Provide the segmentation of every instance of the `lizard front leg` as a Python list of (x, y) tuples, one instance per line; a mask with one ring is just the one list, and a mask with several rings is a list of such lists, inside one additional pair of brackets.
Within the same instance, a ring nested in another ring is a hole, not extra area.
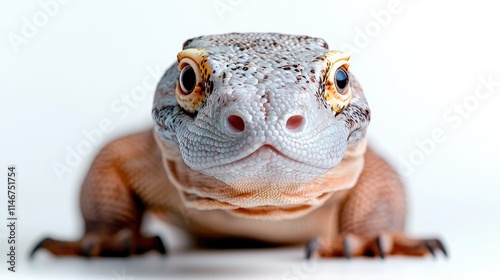
[(160, 157), (150, 131), (115, 140), (105, 147), (98, 155), (93, 163), (81, 189), (80, 204), (85, 223), (85, 232), (82, 238), (76, 241), (62, 241), (50, 238), (43, 239), (32, 251), (32, 255), (38, 250), (44, 248), (56, 255), (103, 256), (119, 257), (145, 253), (149, 251), (157, 251), (162, 254), (166, 254), (165, 246), (158, 236), (144, 236), (140, 229), (143, 215), (149, 206), (144, 203), (144, 196), (148, 196), (148, 189), (163, 183)]
[(421, 239), (408, 237), (404, 232), (404, 228), (406, 213), (406, 199), (401, 181), (388, 163), (368, 148), (365, 158), (365, 167), (355, 187), (350, 191), (338, 212), (339, 220), (337, 233), (332, 236), (322, 236), (309, 242), (307, 246), (307, 257), (317, 254), (323, 257), (381, 256), (382, 258), (387, 255), (404, 255), (423, 256), (429, 253), (433, 255), (439, 250), (447, 254), (444, 246), (440, 240), (435, 238), (429, 239)]

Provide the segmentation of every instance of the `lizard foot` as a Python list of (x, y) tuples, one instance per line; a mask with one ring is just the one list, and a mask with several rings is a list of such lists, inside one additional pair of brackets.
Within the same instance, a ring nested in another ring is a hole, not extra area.
[(163, 255), (167, 255), (167, 251), (160, 237), (159, 236), (145, 237), (139, 234), (133, 234), (129, 229), (125, 229), (113, 234), (105, 233), (101, 232), (97, 233), (86, 233), (84, 237), (77, 241), (62, 241), (49, 238), (45, 238), (36, 245), (32, 251), (30, 257), (32, 258), (39, 249), (45, 249), (57, 256), (67, 256), (102, 257), (126, 257), (132, 255), (136, 255), (143, 254), (150, 251), (156, 251)]
[(315, 238), (308, 242), (306, 249), (306, 258), (309, 259), (314, 256), (325, 257), (344, 257), (349, 258), (359, 256), (365, 256), (385, 258), (388, 255), (397, 255), (424, 256), (430, 253), (431, 255), (436, 256), (436, 252), (441, 251), (447, 258), (447, 252), (442, 242), (438, 239), (418, 239), (410, 238), (400, 234), (383, 234), (376, 237), (366, 237), (350, 234), (338, 236), (329, 241)]

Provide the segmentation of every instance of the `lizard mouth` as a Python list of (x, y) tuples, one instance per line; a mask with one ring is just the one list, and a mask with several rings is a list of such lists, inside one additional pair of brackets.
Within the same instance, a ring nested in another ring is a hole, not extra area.
[(252, 190), (259, 188), (280, 188), (289, 187), (292, 185), (302, 185), (311, 181), (332, 169), (326, 168), (308, 163), (289, 156), (270, 145), (265, 144), (248, 154), (244, 155), (240, 158), (227, 163), (200, 170), (200, 172), (213, 177), (236, 189), (243, 188), (241, 189)]
[(248, 155), (242, 158), (227, 164), (234, 164), (243, 161), (256, 155), (260, 153), (268, 155), (269, 159), (271, 157), (281, 157), (285, 159), (303, 164), (307, 164), (306, 163), (299, 161), (288, 156), (281, 152), (273, 146), (268, 144), (264, 144)]
[[(285, 154), (273, 146), (269, 144), (264, 144), (252, 152), (245, 156), (239, 159), (226, 163), (214, 166), (215, 168), (218, 167), (237, 165), (246, 161), (251, 160), (258, 156), (261, 160), (270, 160), (274, 158), (279, 159), (283, 161), (287, 161), (316, 168), (321, 168), (321, 167), (293, 158)], [(330, 168), (325, 168), (324, 168), (326, 172)]]

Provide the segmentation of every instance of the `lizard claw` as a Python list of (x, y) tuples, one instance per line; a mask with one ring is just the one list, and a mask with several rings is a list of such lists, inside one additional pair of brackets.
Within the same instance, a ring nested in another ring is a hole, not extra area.
[(29, 257), (31, 259), (33, 259), (35, 254), (39, 249), (44, 247), (44, 241), (45, 243), (48, 238), (44, 238), (40, 241), (39, 241), (31, 251)]
[(342, 245), (344, 250), (344, 254), (345, 258), (350, 259), (352, 258), (352, 249), (350, 245), (349, 240), (347, 238), (343, 238), (342, 241)]
[(361, 236), (353, 234), (339, 235), (329, 241), (318, 239), (311, 240), (307, 245), (306, 257), (310, 258), (314, 252), (323, 257), (342, 257), (349, 258), (361, 256), (378, 257), (384, 259), (389, 255), (400, 255), (423, 256), (430, 254), (436, 256), (436, 251), (440, 250), (444, 256), (449, 256), (442, 242), (438, 239), (419, 239), (411, 238), (399, 233), (384, 233), (374, 237)]
[(73, 242), (69, 241), (61, 241), (50, 238), (45, 238), (38, 242), (32, 250), (30, 254), (30, 259), (34, 259), (35, 253), (41, 249), (46, 249), (55, 255), (82, 255), (83, 251), (81, 250), (80, 241)]
[(432, 255), (433, 257), (437, 257), (436, 256), (433, 246), (428, 242), (425, 242), (425, 246)]
[(164, 256), (167, 255), (168, 252), (162, 240), (159, 236), (155, 236), (153, 237), (155, 245), (154, 246), (156, 251), (157, 251), (162, 255)]
[(382, 239), (379, 235), (375, 240), (375, 242), (379, 255), (381, 259), (385, 259), (386, 254), (383, 248), (382, 243)]
[(442, 252), (445, 257), (448, 257), (448, 253), (443, 244), (439, 239), (414, 239), (399, 235), (393, 237), (393, 250), (394, 254), (411, 255), (421, 256), (425, 255), (429, 253), (434, 257), (436, 257), (436, 253), (438, 250)]
[(156, 251), (163, 255), (167, 255), (167, 250), (163, 242), (159, 236), (149, 237), (145, 237), (141, 235), (134, 235), (128, 230), (123, 230), (113, 235), (101, 233), (88, 233), (81, 239), (77, 241), (62, 241), (49, 238), (42, 239), (33, 249), (30, 254), (31, 260), (37, 251), (43, 248), (55, 255), (60, 256), (67, 256), (72, 255), (77, 256), (81, 256), (89, 258), (101, 256), (102, 257), (126, 257), (132, 255), (139, 255), (151, 251)]
[(446, 257), (448, 257), (448, 254), (446, 249), (444, 245), (441, 240), (437, 239), (436, 239), (438, 247), (444, 255)]
[(311, 259), (312, 257), (318, 250), (319, 245), (318, 244), (317, 238), (313, 238), (307, 243), (306, 248), (306, 259)]
[(430, 240), (425, 240), (425, 246), (428, 250), (433, 256), (434, 257), (436, 257), (436, 253), (435, 252), (436, 250), (440, 250), (446, 258), (448, 256), (447, 252), (442, 242), (438, 239), (428, 239)]

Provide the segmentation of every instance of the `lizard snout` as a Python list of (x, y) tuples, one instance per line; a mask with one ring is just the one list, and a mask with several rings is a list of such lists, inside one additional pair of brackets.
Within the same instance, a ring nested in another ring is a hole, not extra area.
[(233, 132), (237, 133), (242, 132), (245, 130), (245, 122), (241, 116), (234, 114), (232, 114), (227, 117), (225, 124), (226, 129), (228, 129)]
[(292, 132), (298, 131), (303, 127), (304, 121), (305, 120), (303, 115), (292, 115), (287, 119), (285, 127), (286, 127), (286, 129)]
[[(235, 133), (237, 134), (245, 131), (246, 126), (246, 122), (242, 116), (241, 118), (242, 113), (233, 113), (224, 118), (224, 124), (225, 130), (231, 133)], [(295, 114), (293, 115), (287, 116), (283, 118), (284, 120), (286, 130), (290, 132), (296, 132), (300, 131), (304, 124), (305, 120), (304, 114)]]

